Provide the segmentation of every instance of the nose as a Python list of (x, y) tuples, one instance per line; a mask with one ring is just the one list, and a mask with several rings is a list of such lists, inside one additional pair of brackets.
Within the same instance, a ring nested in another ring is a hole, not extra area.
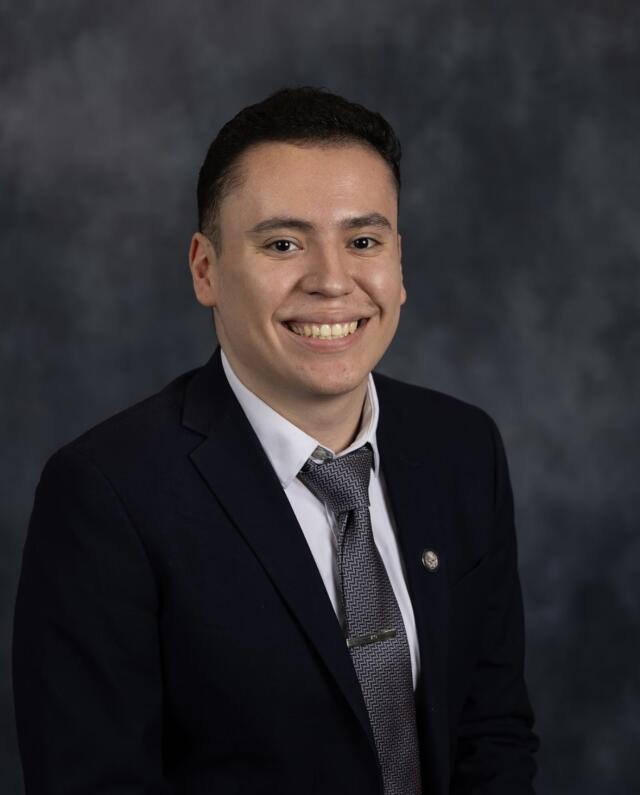
[(336, 297), (350, 293), (354, 288), (354, 283), (347, 254), (340, 245), (327, 243), (316, 247), (309, 259), (309, 263), (302, 280), (302, 289), (309, 294), (315, 293), (331, 297)]

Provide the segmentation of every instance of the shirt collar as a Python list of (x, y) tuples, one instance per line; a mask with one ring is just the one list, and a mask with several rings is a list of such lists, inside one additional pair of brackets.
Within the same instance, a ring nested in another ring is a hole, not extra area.
[(379, 475), (379, 454), (376, 437), (379, 412), (379, 404), (373, 377), (369, 373), (367, 392), (360, 426), (357, 436), (349, 447), (337, 454), (303, 431), (277, 412), (242, 383), (233, 370), (223, 350), (221, 349), (222, 366), (230, 386), (266, 453), (282, 485), (286, 489), (293, 480), (309, 457), (313, 457), (317, 460), (345, 455), (369, 442), (373, 450), (374, 477)]

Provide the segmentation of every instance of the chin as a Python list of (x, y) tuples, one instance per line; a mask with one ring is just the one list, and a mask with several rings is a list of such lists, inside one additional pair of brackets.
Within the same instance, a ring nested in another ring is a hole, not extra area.
[(334, 396), (346, 394), (355, 390), (367, 379), (368, 373), (363, 374), (352, 374), (348, 376), (321, 379), (317, 378), (309, 379), (305, 385), (309, 392), (317, 396)]

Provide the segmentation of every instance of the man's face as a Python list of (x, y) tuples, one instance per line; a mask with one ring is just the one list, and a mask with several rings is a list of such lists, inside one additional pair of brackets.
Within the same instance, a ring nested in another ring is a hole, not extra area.
[[(191, 257), (196, 292), (201, 303), (214, 307), (216, 331), (221, 345), (239, 378), (260, 397), (278, 400), (310, 400), (364, 389), (368, 375), (383, 355), (395, 333), (406, 294), (402, 283), (400, 237), (397, 232), (397, 196), (390, 168), (374, 150), (361, 145), (302, 146), (278, 142), (257, 145), (244, 153), (239, 164), (243, 181), (222, 200), (219, 216), (222, 250), (216, 255), (208, 241), (197, 234), (192, 242)], [(193, 262), (206, 250), (204, 278), (197, 280)], [(342, 335), (358, 321), (357, 331)]]

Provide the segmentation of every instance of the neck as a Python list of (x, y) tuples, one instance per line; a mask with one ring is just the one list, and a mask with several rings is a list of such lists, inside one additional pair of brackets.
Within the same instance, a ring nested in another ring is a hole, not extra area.
[(357, 436), (360, 426), (367, 393), (368, 383), (367, 378), (353, 390), (343, 394), (318, 396), (283, 394), (268, 384), (263, 384), (227, 355), (230, 366), (241, 382), (258, 397), (293, 424), (318, 441), (321, 445), (337, 453), (347, 448)]
[(359, 431), (367, 392), (366, 380), (358, 389), (345, 395), (323, 397), (321, 401), (306, 402), (298, 404), (289, 401), (285, 404), (271, 401), (260, 395), (258, 395), (288, 420), (309, 435), (318, 440), (321, 445), (337, 453), (347, 448), (355, 439)]

